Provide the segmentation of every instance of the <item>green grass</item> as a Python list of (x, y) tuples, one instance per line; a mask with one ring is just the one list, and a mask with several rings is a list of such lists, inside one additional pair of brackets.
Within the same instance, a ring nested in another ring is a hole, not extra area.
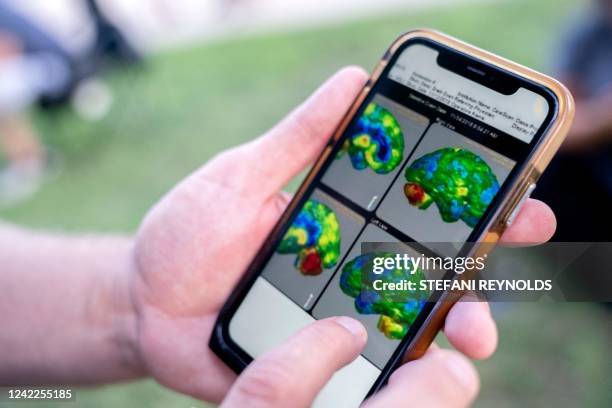
[(437, 9), (411, 14), (397, 15), (330, 28), (223, 42), (197, 48), (168, 53), (151, 58), (144, 68), (111, 73), (108, 78), (114, 90), (116, 102), (110, 115), (100, 122), (94, 124), (81, 121), (68, 110), (55, 115), (36, 114), (36, 122), (47, 140), (65, 154), (66, 166), (62, 176), (46, 186), (34, 199), (20, 206), (1, 212), (2, 216), (27, 225), (64, 228), (71, 230), (134, 230), (145, 210), (177, 181), (221, 150), (253, 138), (271, 126), (337, 69), (347, 64), (357, 64), (369, 69), (373, 67), (387, 46), (398, 34), (411, 28), (425, 26), (436, 28), (530, 66), (543, 69), (560, 24), (574, 1), (552, 1), (543, 2), (506, 2)]
[[(111, 72), (107, 77), (114, 92), (116, 101), (110, 115), (100, 122), (93, 124), (81, 121), (67, 110), (51, 115), (35, 112), (35, 121), (48, 143), (64, 155), (65, 167), (61, 176), (50, 182), (29, 202), (0, 212), (0, 217), (29, 226), (77, 231), (134, 231), (147, 209), (176, 182), (220, 151), (250, 139), (265, 131), (337, 69), (347, 64), (359, 64), (370, 70), (388, 45), (398, 34), (411, 28), (425, 26), (438, 29), (532, 67), (546, 70), (552, 47), (576, 0), (521, 1), (456, 6), (389, 16), (337, 26), (283, 34), (274, 34), (221, 42), (151, 57), (144, 68)], [(501, 334), (500, 351), (492, 360), (478, 364), (483, 378), (479, 406), (612, 406), (609, 358), (610, 333), (609, 318), (595, 306), (566, 304), (552, 305), (538, 303), (507, 307), (498, 314)], [(167, 391), (150, 380), (78, 391), (78, 406), (190, 407), (197, 402)]]

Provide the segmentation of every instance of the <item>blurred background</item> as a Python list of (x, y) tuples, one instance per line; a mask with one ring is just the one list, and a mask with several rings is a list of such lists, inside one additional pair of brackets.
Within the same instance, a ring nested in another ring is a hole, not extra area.
[[(394, 37), (414, 27), (433, 27), (533, 68), (554, 74), (576, 76), (564, 58), (564, 47), (570, 47), (574, 24), (607, 1), (553, 0), (469, 0), (293, 0), (0, 0), (0, 218), (30, 227), (72, 231), (134, 232), (147, 209), (178, 181), (220, 151), (253, 138), (268, 129), (342, 65), (358, 64), (370, 71)], [(612, 406), (612, 321), (608, 308), (586, 303), (540, 303), (494, 305), (500, 329), (500, 347), (494, 358), (478, 364), (482, 379), (482, 392), (475, 406), (518, 407), (528, 406), (593, 407)], [(207, 405), (164, 389), (150, 380), (79, 390), (77, 403), (55, 403), (48, 406), (85, 407), (130, 406), (151, 407), (199, 407)], [(581, 97), (588, 98), (597, 93), (593, 84), (579, 87)], [(562, 188), (561, 181), (578, 182), (559, 178), (548, 183)], [(611, 105), (598, 108), (610, 117)], [(605, 30), (601, 41), (612, 41)], [(612, 89), (611, 73), (607, 88)]]

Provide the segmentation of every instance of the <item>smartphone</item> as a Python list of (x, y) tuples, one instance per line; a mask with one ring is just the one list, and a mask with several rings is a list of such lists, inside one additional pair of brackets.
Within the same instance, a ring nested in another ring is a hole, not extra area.
[[(412, 322), (391, 335), (383, 330), (386, 316), (357, 312), (354, 298), (343, 289), (343, 269), (358, 256), (363, 242), (400, 242), (410, 246), (427, 246), (429, 242), (470, 243), (470, 254), (480, 253), (497, 241), (531, 191), (567, 133), (573, 117), (573, 99), (565, 87), (553, 79), (433, 30), (415, 30), (402, 35), (390, 46), (295, 195), (287, 209), (221, 311), (209, 344), (213, 352), (238, 373), (250, 362), (314, 320), (345, 314), (361, 321), (368, 330), (368, 342), (360, 357), (336, 373), (315, 400), (315, 406), (354, 407), (383, 386), (391, 372), (407, 357), (414, 360), (423, 354), (438, 332), (454, 300), (448, 294), (440, 293), (419, 305)], [(429, 192), (436, 183), (447, 182), (451, 176), (478, 181), (482, 188), (470, 184), (458, 195), (479, 194), (466, 201)], [(429, 180), (410, 179), (411, 170), (421, 167), (430, 171)], [(463, 163), (460, 169), (440, 164), (456, 160)]]

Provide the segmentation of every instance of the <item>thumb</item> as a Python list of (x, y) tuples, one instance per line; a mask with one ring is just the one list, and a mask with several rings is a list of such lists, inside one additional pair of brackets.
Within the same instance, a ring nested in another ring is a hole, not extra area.
[(411, 401), (415, 405), (434, 408), (461, 408), (470, 406), (477, 394), (479, 387), (479, 378), (476, 370), (468, 359), (456, 351), (437, 349), (431, 349), (422, 358), (408, 363), (397, 369), (392, 375), (387, 385), (382, 391), (366, 401), (364, 408), (384, 408), (404, 405), (406, 401)]
[(368, 75), (359, 67), (348, 67), (339, 71), (329, 79), (312, 95), (272, 129), (251, 144), (251, 156), (258, 161), (251, 166), (251, 171), (255, 171), (255, 180), (259, 180), (258, 189), (264, 189), (268, 194), (273, 194), (281, 190), (287, 183), (318, 156), (348, 110), (366, 81)]
[(335, 372), (355, 359), (363, 349), (367, 340), (367, 333), (364, 327), (356, 320), (346, 317), (337, 317), (318, 321), (306, 327), (277, 348), (265, 354), (253, 362), (236, 381), (223, 403), (222, 407), (309, 407), (318, 393)]

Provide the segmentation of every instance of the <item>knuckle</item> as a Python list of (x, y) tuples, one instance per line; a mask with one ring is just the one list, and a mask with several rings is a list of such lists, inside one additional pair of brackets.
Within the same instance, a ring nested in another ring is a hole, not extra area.
[(280, 360), (274, 359), (266, 359), (254, 364), (236, 384), (236, 391), (242, 400), (248, 401), (250, 406), (280, 406), (286, 399), (288, 390), (292, 389), (292, 386), (286, 384), (292, 377), (286, 364)]
[(274, 199), (274, 208), (276, 209), (277, 213), (278, 216), (282, 215), (291, 201), (293, 197), (288, 193), (282, 192), (274, 196), (273, 201)]

